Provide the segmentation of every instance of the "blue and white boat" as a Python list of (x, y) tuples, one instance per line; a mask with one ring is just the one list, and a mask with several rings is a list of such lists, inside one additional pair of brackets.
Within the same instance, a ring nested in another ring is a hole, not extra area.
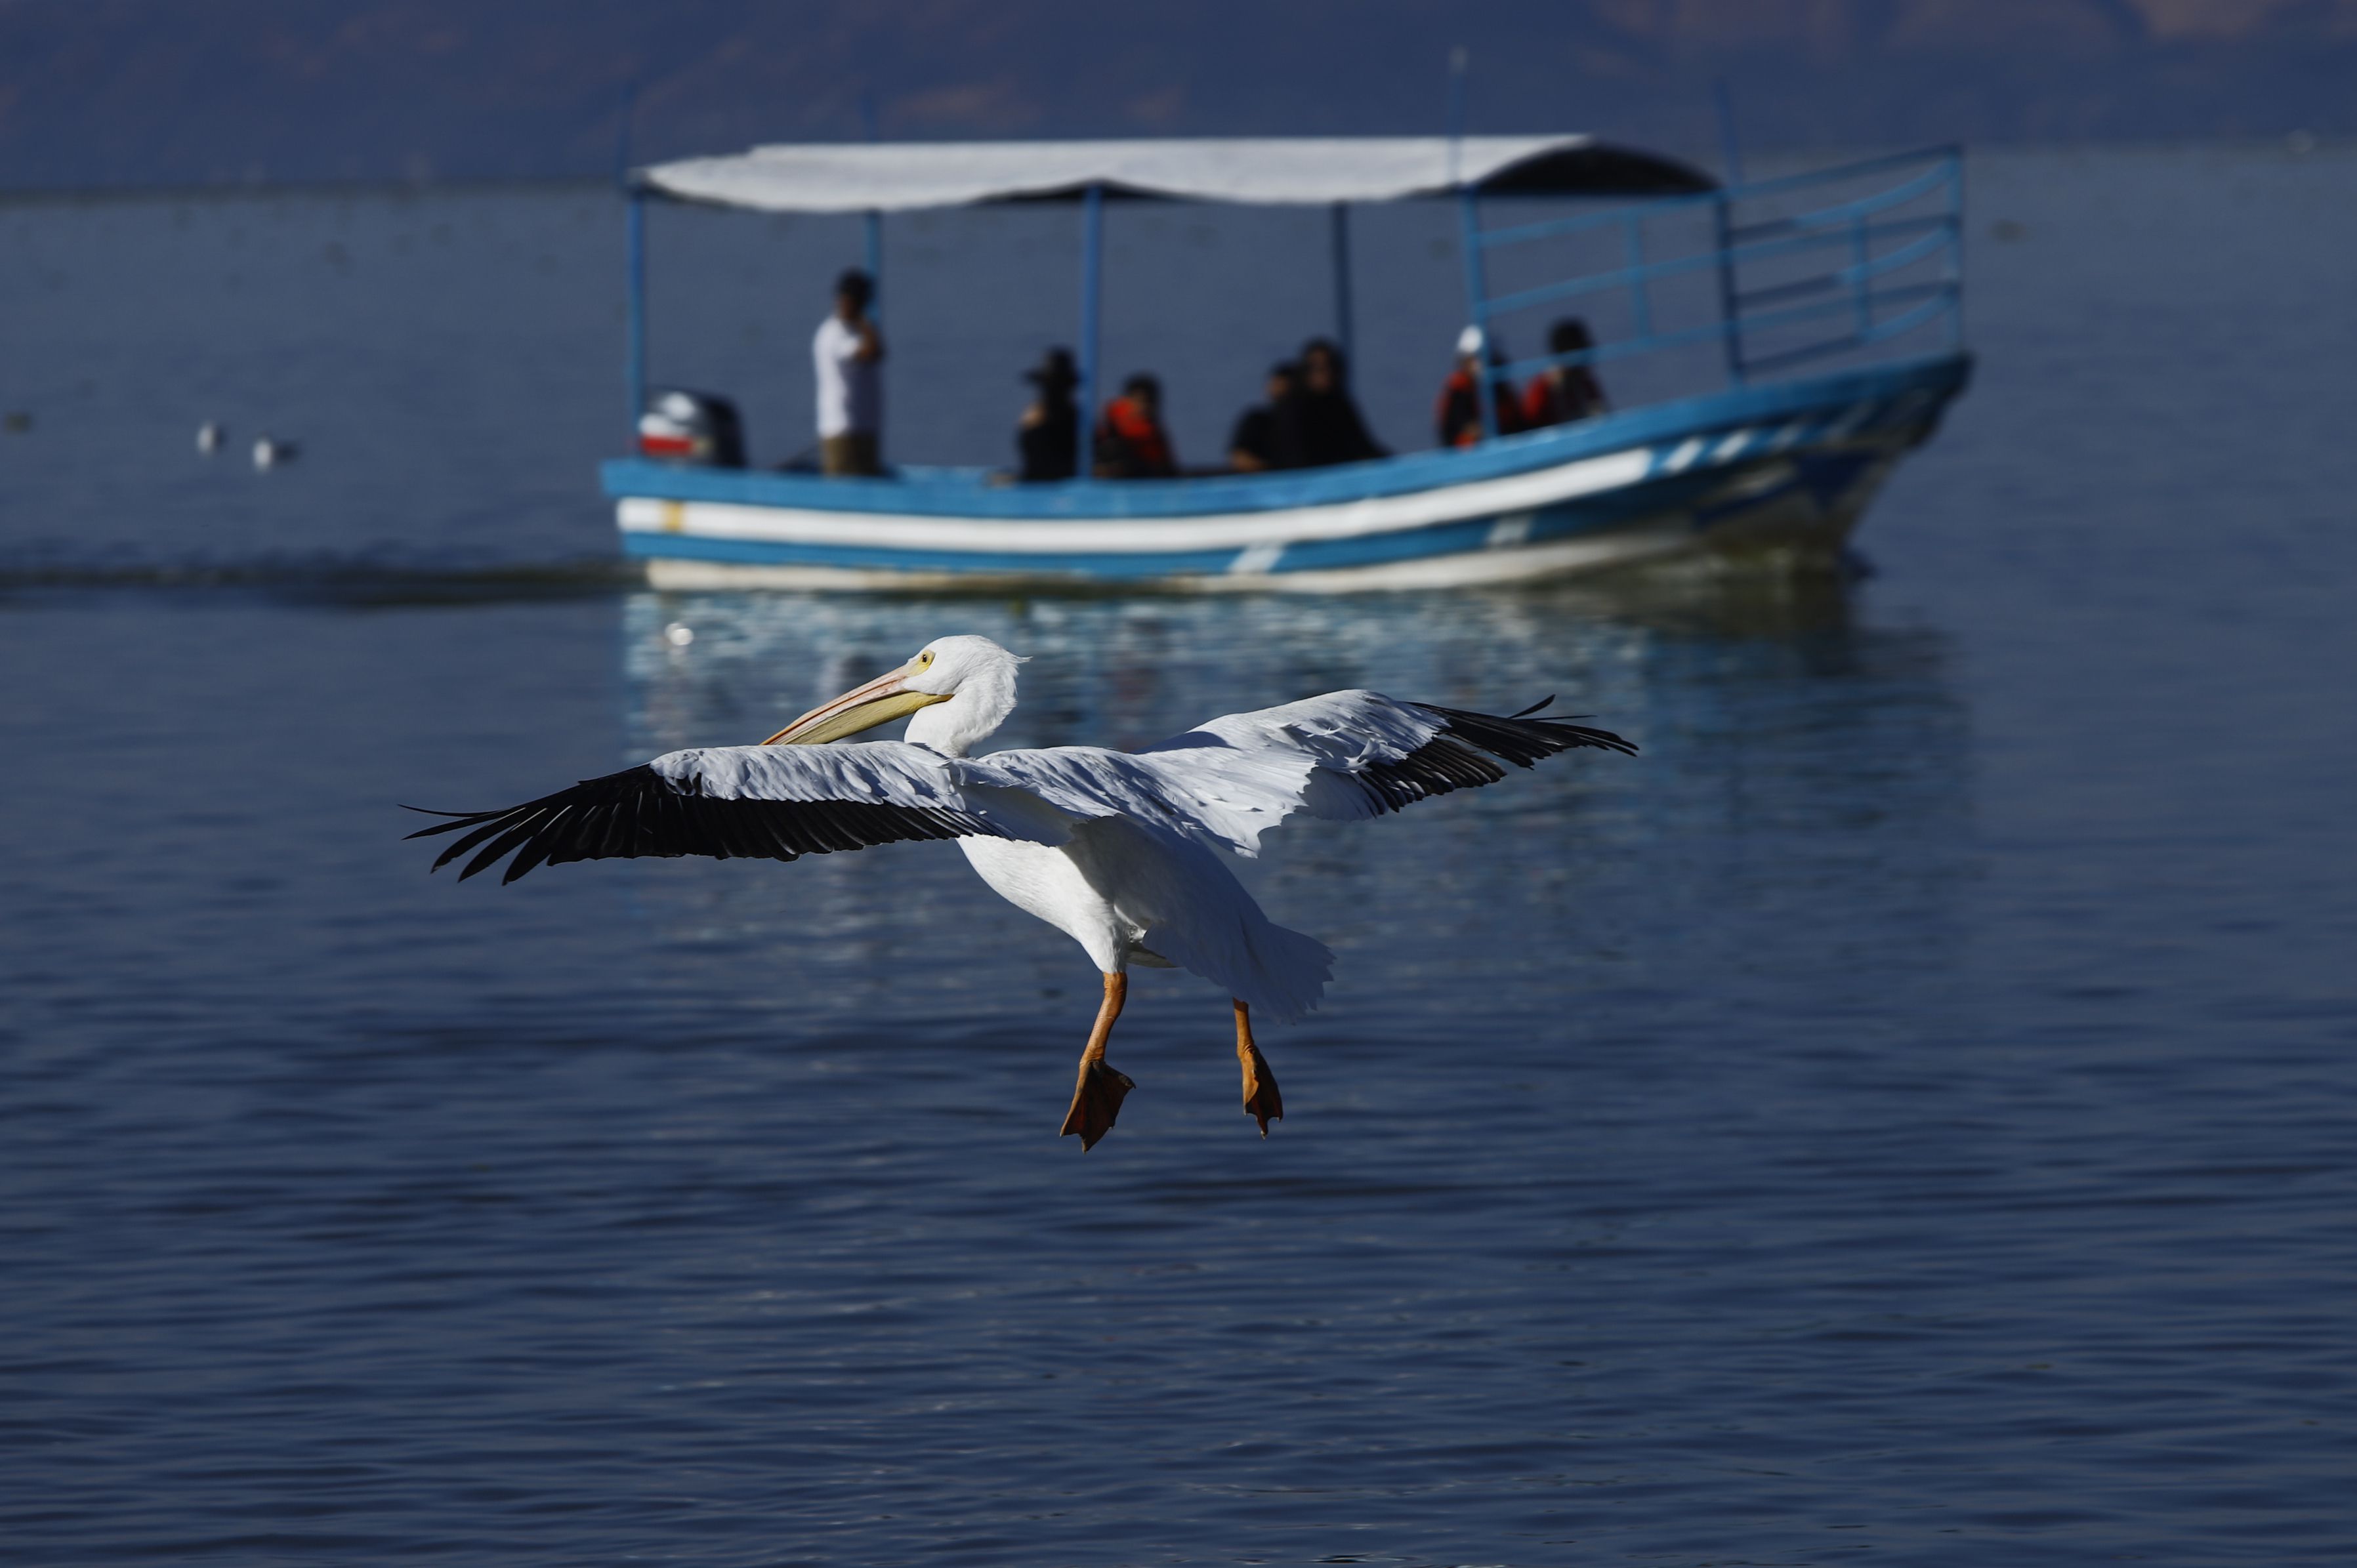
[[(1501, 366), (1509, 385), (1551, 366), (1707, 360), (1713, 383), (1571, 424), (1501, 435), (1488, 393), (1477, 444), (1311, 470), (1017, 485), (985, 469), (904, 468), (882, 478), (843, 478), (636, 457), (604, 466), (624, 545), (658, 587), (930, 588), (1048, 585), (1319, 592), (1492, 583), (1585, 573), (1677, 557), (1838, 550), (1898, 460), (1930, 435), (1970, 374), (1962, 339), (1962, 156), (1945, 147), (1727, 187), (1676, 161), (1580, 136), (786, 145), (640, 169), (631, 186), (631, 406), (644, 408), (643, 204), (662, 198), (775, 211), (877, 212), (990, 201), (1073, 199), (1084, 206), (1079, 406), (1093, 408), (1103, 204), (1110, 196), (1330, 206), (1342, 336), (1348, 340), (1350, 203), (1439, 198), (1458, 203), (1469, 318), (1485, 332), (1528, 312), (1612, 306), (1620, 327), (1587, 349)], [(1609, 243), (1616, 265), (1534, 278), (1532, 263)]]

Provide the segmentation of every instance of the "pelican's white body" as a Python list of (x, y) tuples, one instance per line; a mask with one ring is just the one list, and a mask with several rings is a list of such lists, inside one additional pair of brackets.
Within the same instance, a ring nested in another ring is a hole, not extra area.
[(1013, 905), (1072, 937), (1103, 972), (1124, 971), (1145, 938), (1146, 922), (1118, 910), (1114, 897), (1092, 886), (1065, 848), (1015, 841), (972, 838), (956, 841), (972, 866), (985, 884)]
[(1295, 1017), (1314, 1007), (1330, 973), (1331, 953), (1316, 940), (1274, 924), (1213, 852), (1116, 817), (1077, 823), (1066, 843), (1053, 845), (984, 838), (961, 838), (958, 844), (985, 883), (1011, 903), (1074, 938), (1103, 973), (1125, 973), (1130, 963), (1184, 968), (1222, 987), (1255, 1009), (1278, 1017)]
[[(978, 875), (1006, 901), (1072, 937), (1103, 973), (1125, 973), (1131, 962), (1188, 969), (1273, 1015), (1291, 1018), (1314, 1007), (1330, 972), (1331, 953), (1315, 940), (1274, 924), (1215, 853), (1181, 833), (1120, 815), (1080, 815), (1049, 800), (1057, 822), (1046, 833), (1060, 843), (968, 836), (956, 841)], [(909, 722), (908, 741), (957, 759), (995, 731), (1014, 707), (1017, 658), (985, 639), (937, 639), (933, 668), (909, 680), (911, 688), (946, 690), (950, 700), (919, 711)], [(1012, 794), (1032, 781), (1031, 753), (1012, 752), (974, 759), (998, 789)]]

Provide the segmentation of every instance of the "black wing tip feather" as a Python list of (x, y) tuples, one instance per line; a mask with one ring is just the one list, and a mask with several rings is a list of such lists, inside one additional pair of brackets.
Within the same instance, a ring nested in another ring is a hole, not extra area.
[(708, 795), (700, 778), (676, 781), (642, 764), (510, 808), (477, 812), (427, 812), (450, 819), (404, 835), (404, 840), (457, 832), (430, 866), (433, 872), (476, 850), (457, 877), (462, 883), (513, 854), (500, 881), (510, 884), (539, 866), (597, 858), (682, 857), (798, 859), (803, 854), (854, 850), (885, 843), (1005, 835), (981, 817), (951, 808), (851, 800), (790, 801)]
[(1444, 733), (1525, 768), (1541, 758), (1582, 746), (1634, 756), (1640, 748), (1616, 733), (1575, 722), (1587, 715), (1532, 716), (1554, 703), (1552, 696), (1512, 715), (1494, 715), (1425, 703), (1410, 704), (1442, 720)]
[(1512, 715), (1493, 715), (1424, 703), (1408, 704), (1440, 721), (1441, 734), (1405, 757), (1361, 770), (1356, 776), (1380, 810), (1394, 811), (1426, 798), (1499, 782), (1507, 776), (1500, 761), (1528, 768), (1540, 759), (1582, 746), (1634, 755), (1638, 747), (1612, 732), (1580, 725), (1565, 716), (1534, 717), (1555, 701), (1551, 696)]

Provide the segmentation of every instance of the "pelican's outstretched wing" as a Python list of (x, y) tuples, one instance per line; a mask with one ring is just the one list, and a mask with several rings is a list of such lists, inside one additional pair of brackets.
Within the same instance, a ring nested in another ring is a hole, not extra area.
[(1507, 776), (1500, 760), (1523, 768), (1566, 750), (1587, 747), (1634, 755), (1637, 748), (1618, 735), (1560, 717), (1534, 717), (1555, 700), (1551, 697), (1506, 717), (1389, 698), (1368, 690), (1329, 693), (1281, 706), (1222, 716), (1150, 748), (1148, 754), (1173, 758), (1224, 747), (1266, 755), (1298, 757), (1310, 766), (1298, 807), (1321, 819), (1353, 820), (1393, 811), (1428, 797), (1499, 782)]
[(459, 875), (462, 881), (514, 854), (501, 881), (510, 883), (541, 865), (595, 858), (695, 855), (783, 859), (902, 841), (983, 836), (1061, 843), (1067, 820), (1033, 799), (986, 786), (963, 788), (951, 777), (949, 760), (924, 747), (898, 743), (722, 747), (684, 750), (501, 811), (442, 814), (452, 819), (407, 836), (461, 833), (433, 864), (436, 870), (481, 845)]
[(1533, 717), (1547, 702), (1505, 717), (1391, 699), (1369, 691), (1345, 691), (1215, 719), (1134, 755), (1076, 747), (997, 753), (957, 764), (961, 778), (1028, 790), (1064, 811), (1082, 816), (1115, 813), (1146, 819), (1254, 856), (1261, 834), (1297, 811), (1326, 820), (1359, 820), (1388, 812), (1432, 796), (1498, 782), (1507, 776), (1501, 762), (1523, 768), (1565, 750), (1586, 746), (1633, 754), (1637, 748), (1619, 736), (1559, 718)]

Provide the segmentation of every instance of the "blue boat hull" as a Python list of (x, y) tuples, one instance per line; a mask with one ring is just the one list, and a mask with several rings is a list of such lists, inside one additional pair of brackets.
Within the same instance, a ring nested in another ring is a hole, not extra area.
[(1473, 451), (1426, 453), (1335, 469), (1155, 481), (1009, 486), (979, 472), (908, 470), (896, 479), (854, 480), (618, 460), (603, 469), (627, 553), (645, 561), (655, 585), (888, 588), (1046, 584), (1308, 591), (1435, 586), (1572, 575), (1682, 555), (1838, 547), (1900, 457), (1927, 438), (1970, 375), (1969, 357), (1958, 354), (1658, 404), (1491, 443)]

